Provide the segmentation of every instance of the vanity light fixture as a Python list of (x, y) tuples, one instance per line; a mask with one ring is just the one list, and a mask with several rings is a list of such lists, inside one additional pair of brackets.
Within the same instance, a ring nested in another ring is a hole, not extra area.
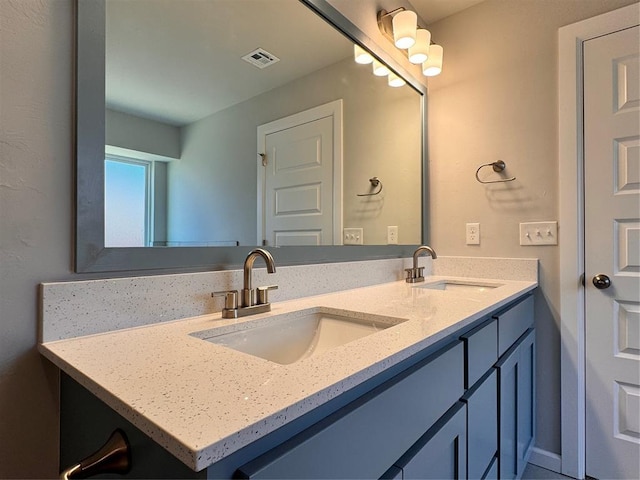
[(390, 74), (390, 71), (388, 67), (381, 62), (375, 59), (373, 61), (373, 74), (377, 76), (386, 76)]
[(416, 42), (417, 16), (415, 12), (408, 10), (403, 10), (392, 17), (392, 22), (394, 43), (397, 48), (403, 49), (407, 49), (413, 46)]
[(354, 58), (356, 63), (361, 64), (371, 64), (374, 60), (373, 56), (368, 52), (358, 45), (354, 43)]
[(428, 58), (422, 65), (423, 74), (426, 76), (434, 76), (440, 74), (442, 70), (443, 58), (443, 47), (439, 45), (432, 44), (429, 49), (429, 54)]
[(405, 80), (400, 77), (389, 69), (390, 68), (374, 57), (368, 52), (358, 45), (354, 43), (354, 59), (357, 64), (372, 64), (372, 71), (375, 76), (382, 77), (386, 76), (388, 85), (392, 87), (400, 87), (406, 84)]
[(437, 75), (442, 72), (443, 46), (431, 43), (431, 34), (427, 29), (420, 27), (417, 23), (417, 16), (414, 12), (406, 10), (403, 6), (391, 11), (381, 10), (377, 12), (377, 19), (380, 32), (397, 47), (405, 52), (410, 62), (417, 65), (422, 64), (422, 71), (425, 76), (432, 76)]
[(392, 87), (400, 87), (405, 85), (406, 84), (405, 80), (400, 77), (391, 71), (388, 76), (388, 85)]
[(414, 64), (421, 64), (427, 60), (429, 56), (429, 50), (430, 46), (431, 34), (428, 30), (419, 28), (417, 31), (416, 36), (416, 42), (413, 46), (408, 49), (408, 57), (410, 62)]

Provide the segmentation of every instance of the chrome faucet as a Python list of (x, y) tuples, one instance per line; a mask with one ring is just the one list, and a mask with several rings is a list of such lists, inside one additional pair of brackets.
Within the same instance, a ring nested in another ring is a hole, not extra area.
[(415, 251), (413, 255), (413, 268), (409, 268), (405, 269), (407, 274), (406, 281), (408, 283), (416, 283), (425, 281), (424, 280), (423, 272), (425, 267), (418, 267), (418, 257), (423, 253), (429, 253), (433, 260), (437, 258), (436, 252), (429, 246), (419, 246)]
[(260, 303), (260, 292), (264, 292), (265, 296), (268, 290), (273, 289), (277, 289), (277, 286), (263, 287), (259, 287), (256, 289), (257, 295), (257, 300), (252, 287), (252, 271), (253, 265), (257, 257), (259, 256), (263, 258), (266, 264), (268, 273), (271, 274), (276, 272), (275, 264), (272, 255), (267, 251), (260, 248), (256, 248), (249, 253), (244, 262), (244, 285), (242, 291), (242, 302), (241, 307), (245, 308), (256, 305), (256, 302)]
[(275, 263), (271, 254), (267, 251), (261, 248), (256, 248), (249, 253), (245, 260), (243, 269), (244, 273), (243, 282), (243, 287), (241, 291), (241, 303), (238, 307), (238, 291), (236, 290), (217, 292), (213, 292), (212, 296), (225, 296), (225, 306), (222, 311), (222, 318), (236, 318), (254, 314), (267, 312), (271, 310), (271, 305), (268, 300), (268, 290), (278, 289), (277, 285), (258, 287), (254, 290), (252, 287), (252, 271), (255, 260), (259, 257), (263, 258), (266, 264), (268, 274), (276, 273)]

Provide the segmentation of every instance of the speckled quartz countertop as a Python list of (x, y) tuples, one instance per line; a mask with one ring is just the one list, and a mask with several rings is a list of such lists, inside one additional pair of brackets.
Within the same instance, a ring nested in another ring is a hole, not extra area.
[[(327, 294), (274, 303), (271, 313), (224, 321), (219, 313), (63, 340), (45, 342), (39, 346), (42, 354), (191, 468), (199, 471), (427, 347), (481, 318), (536, 287), (537, 283), (532, 281), (488, 280), (478, 280), (502, 285), (482, 292), (462, 293), (421, 288), (426, 284), (409, 284), (399, 281)], [(259, 322), (266, 317), (313, 307), (323, 307), (407, 320), (402, 323), (335, 348), (328, 354), (322, 354), (287, 365), (281, 365), (201, 340), (192, 334), (221, 327), (226, 328), (246, 322)], [(435, 282), (446, 278), (430, 276), (425, 283)]]

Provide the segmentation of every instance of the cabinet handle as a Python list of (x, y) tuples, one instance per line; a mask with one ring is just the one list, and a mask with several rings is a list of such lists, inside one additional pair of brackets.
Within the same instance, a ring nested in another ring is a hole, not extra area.
[(63, 471), (60, 475), (60, 480), (66, 480), (78, 478), (86, 478), (97, 475), (108, 473), (125, 474), (129, 472), (131, 468), (131, 455), (130, 446), (125, 433), (120, 429), (116, 429), (102, 447), (79, 463), (70, 467)]

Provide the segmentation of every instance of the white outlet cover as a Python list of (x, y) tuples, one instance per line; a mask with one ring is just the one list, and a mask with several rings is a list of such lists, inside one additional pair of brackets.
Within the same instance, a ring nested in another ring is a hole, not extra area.
[(480, 245), (480, 223), (466, 223), (466, 245)]
[(398, 244), (398, 226), (387, 226), (387, 244)]

